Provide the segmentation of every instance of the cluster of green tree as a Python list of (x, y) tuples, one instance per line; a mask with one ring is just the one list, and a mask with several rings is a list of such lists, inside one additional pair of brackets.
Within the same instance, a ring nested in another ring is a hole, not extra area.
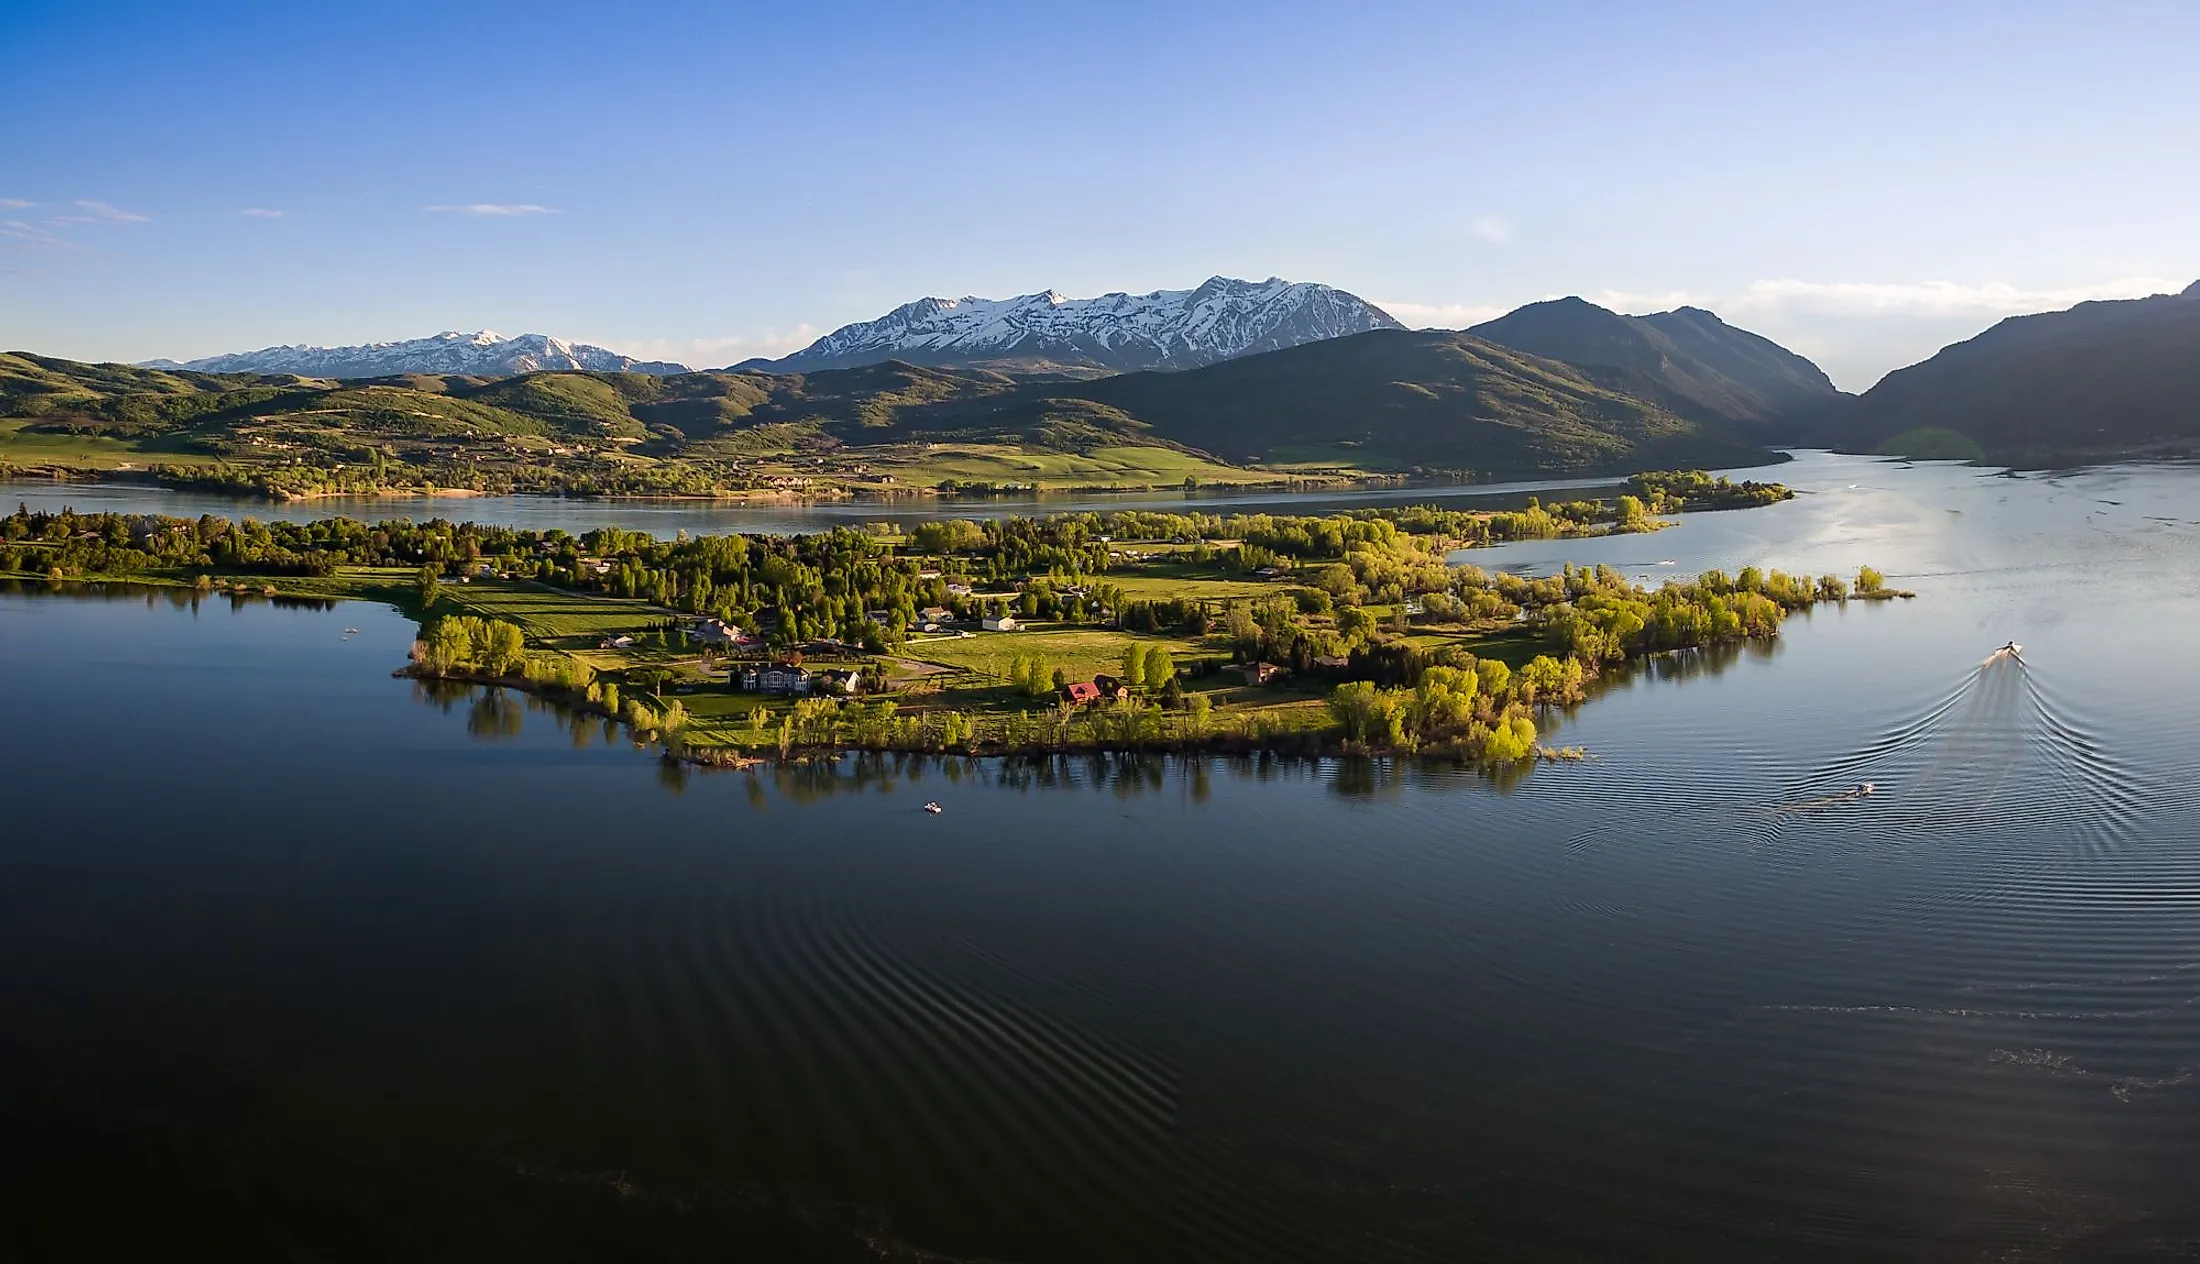
[(677, 463), (649, 463), (570, 456), (536, 460), (521, 452), (494, 452), (475, 457), (451, 457), (419, 452), (392, 455), (378, 448), (338, 454), (351, 459), (338, 463), (218, 461), (204, 464), (154, 464), (151, 474), (165, 486), (279, 500), (380, 493), (432, 493), (440, 489), (460, 489), (495, 494), (535, 493), (580, 496), (705, 496), (741, 489), (748, 484), (711, 468)]
[(977, 753), (1028, 753), (1082, 749), (1135, 749), (1152, 745), (1222, 743), (1267, 746), (1289, 739), (1309, 749), (1319, 749), (1322, 732), (1300, 716), (1282, 716), (1260, 711), (1218, 713), (1206, 695), (1190, 694), (1176, 710), (1147, 698), (1127, 697), (1100, 706), (1074, 707), (1066, 704), (999, 712), (969, 712), (951, 709), (908, 710), (893, 700), (805, 698), (784, 712), (757, 705), (740, 725), (742, 745), (768, 747), (784, 757), (806, 749), (857, 749)]
[(1212, 629), (1213, 618), (1205, 602), (1184, 598), (1168, 598), (1148, 601), (1143, 600), (1126, 602), (1119, 608), (1118, 623), (1122, 630), (1149, 634), (1172, 630), (1192, 636), (1204, 636)]
[(209, 515), (190, 520), (156, 515), (80, 514), (70, 510), (34, 513), (22, 507), (0, 521), (0, 569), (72, 575), (215, 569), (274, 575), (324, 575), (343, 565), (416, 566), (429, 563), (449, 572), (486, 559), (532, 577), (552, 569), (543, 546), (572, 538), (559, 531), (540, 533), (484, 524), (396, 520), (372, 524), (339, 517), (308, 522), (231, 520)]
[(1347, 741), (1366, 747), (1404, 752), (1436, 750), (1493, 763), (1514, 763), (1535, 752), (1537, 735), (1532, 708), (1580, 701), (1595, 668), (1574, 657), (1537, 656), (1516, 672), (1502, 661), (1455, 654), (1417, 668), (1406, 682), (1387, 687), (1375, 681), (1361, 680), (1341, 685), (1330, 694), (1329, 709)]
[[(1657, 510), (1636, 495), (1622, 494), (1613, 500), (1579, 499), (1545, 505), (1532, 496), (1520, 510), (1462, 510), (1423, 505), (1358, 509), (1320, 517), (1279, 517), (1262, 514), (1218, 515), (1127, 512), (1087, 517), (1088, 530), (1122, 540), (1167, 540), (1194, 545), (1181, 558), (1199, 565), (1224, 558), (1231, 550), (1213, 548), (1212, 541), (1239, 540), (1246, 552), (1233, 569), (1252, 570), (1280, 559), (1302, 561), (1334, 559), (1368, 547), (1377, 552), (1396, 550), (1405, 536), (1435, 537), (1467, 548), (1530, 539), (1550, 539), (1603, 532), (1646, 530), (1658, 526), (1651, 513), (1708, 507), (1669, 496)], [(1671, 477), (1713, 479), (1703, 471), (1676, 471)], [(1776, 500), (1791, 494), (1777, 484), (1745, 484), (1777, 490)]]
[[(1731, 579), (1719, 571), (1706, 572), (1692, 581), (1670, 582), (1653, 591), (1641, 590), (1607, 567), (1568, 569), (1562, 577), (1566, 600), (1536, 606), (1530, 616), (1550, 639), (1589, 663), (1612, 662), (1639, 655), (1747, 639), (1775, 639), (1787, 614), (1823, 602), (1841, 602), (1849, 597), (1849, 585), (1837, 576), (1790, 576), (1778, 569), (1766, 574), (1750, 566)], [(1879, 593), (1884, 581), (1867, 567), (1859, 574), (1859, 588), (1868, 595)]]
[(1450, 745), (1460, 754), (1492, 763), (1514, 763), (1532, 753), (1537, 734), (1532, 718), (1522, 713), (1494, 713), (1486, 703), (1478, 708), (1479, 682), (1475, 673), (1442, 667), (1429, 669), (1412, 689), (1384, 689), (1364, 680), (1340, 685), (1329, 698), (1329, 710), (1347, 742), (1364, 748), (1410, 752)]
[(417, 663), (424, 673), (440, 677), (459, 672), (477, 672), (499, 677), (514, 674), (526, 660), (525, 635), (519, 626), (502, 620), (486, 620), (470, 616), (445, 616), (426, 626), (419, 643)]
[(1160, 699), (1164, 705), (1173, 709), (1182, 704), (1183, 696), (1179, 673), (1170, 650), (1162, 645), (1133, 642), (1124, 648), (1120, 680), (1123, 686), (1133, 691)]
[(1794, 493), (1783, 484), (1752, 481), (1735, 482), (1723, 475), (1715, 476), (1702, 470), (1644, 472), (1632, 475), (1628, 481), (1632, 491), (1646, 502), (1651, 513), (1670, 513), (1759, 507), (1794, 498)]
[(1010, 683), (1025, 696), (1034, 698), (1050, 696), (1067, 685), (1066, 678), (1060, 670), (1053, 668), (1040, 655), (1019, 653), (1012, 658), (1009, 675)]

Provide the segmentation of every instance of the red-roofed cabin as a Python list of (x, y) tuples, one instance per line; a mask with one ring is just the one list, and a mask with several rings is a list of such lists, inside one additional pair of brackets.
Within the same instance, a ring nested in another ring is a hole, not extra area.
[(1067, 683), (1065, 690), (1067, 700), (1073, 705), (1083, 705), (1099, 701), (1102, 695), (1098, 685), (1089, 681), (1076, 681)]

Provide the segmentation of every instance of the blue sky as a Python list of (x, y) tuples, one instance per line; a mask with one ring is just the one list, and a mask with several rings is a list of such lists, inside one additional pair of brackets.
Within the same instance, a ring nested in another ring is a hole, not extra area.
[(2012, 313), (2185, 285), (2200, 274), (2200, 4), (1411, 4), (459, 5), (0, 3), (0, 345), (88, 359), (185, 358), (282, 342), (345, 343), (474, 328), (547, 333), (712, 366), (792, 346), (917, 296), (1186, 288), (1213, 274), (1324, 281), (1384, 304), (1410, 324), (1457, 327), (1525, 302), (1574, 292), (1631, 312), (1694, 301), (1811, 355), (1851, 390)]

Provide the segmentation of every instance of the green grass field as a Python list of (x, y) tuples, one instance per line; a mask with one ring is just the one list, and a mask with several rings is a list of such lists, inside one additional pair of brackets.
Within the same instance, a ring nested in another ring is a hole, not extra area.
[(1027, 631), (979, 634), (966, 638), (919, 639), (911, 641), (903, 656), (1004, 678), (1016, 654), (1037, 654), (1052, 669), (1058, 668), (1074, 679), (1089, 679), (1094, 673), (1119, 673), (1125, 648), (1134, 642), (1167, 647), (1180, 666), (1193, 657), (1225, 655), (1219, 643), (1205, 646), (1182, 637), (1136, 636), (1105, 627), (1040, 624)]
[(1167, 566), (1148, 566), (1135, 573), (1109, 573), (1108, 582), (1121, 588), (1127, 598), (1135, 600), (1155, 600), (1171, 598), (1202, 599), (1236, 599), (1286, 595), (1295, 585), (1284, 582), (1271, 583), (1258, 580), (1244, 580), (1203, 576), (1190, 573), (1171, 573), (1179, 569)]
[(500, 619), (519, 625), (531, 641), (566, 651), (591, 647), (602, 637), (638, 630), (668, 617), (668, 612), (640, 601), (597, 599), (567, 594), (534, 584), (512, 581), (478, 580), (468, 584), (443, 583), (439, 603), (478, 617)]
[(35, 419), (0, 419), (0, 458), (26, 465), (51, 464), (102, 470), (144, 467), (153, 464), (205, 464), (214, 459), (203, 454), (163, 450), (138, 442), (97, 436), (32, 433), (26, 428), (37, 423)]
[(1189, 476), (1207, 485), (1275, 482), (1274, 472), (1235, 468), (1175, 449), (1129, 445), (1096, 448), (1084, 453), (1035, 452), (1012, 445), (960, 444), (936, 445), (927, 450), (876, 456), (870, 463), (873, 469), (892, 473), (901, 483), (928, 487), (944, 480), (1033, 484), (1043, 488), (1092, 487), (1138, 488), (1179, 485)]

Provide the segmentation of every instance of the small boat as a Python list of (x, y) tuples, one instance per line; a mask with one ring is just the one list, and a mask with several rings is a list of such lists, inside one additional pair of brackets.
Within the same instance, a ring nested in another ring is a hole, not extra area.
[(1674, 566), (1678, 564), (1674, 559), (1660, 559), (1655, 564), (1662, 567), (1667, 566)]
[(2023, 646), (2012, 640), (1994, 651), (1993, 656), (2007, 655), (2020, 658)]
[(1868, 796), (1876, 792), (1876, 784), (1869, 781), (1858, 783), (1851, 792), (1852, 796), (1861, 797)]
[(344, 630), (344, 635), (355, 635), (359, 633), (359, 629), (355, 627), (350, 627), (345, 629)]
[(936, 815), (941, 814), (944, 809), (936, 802), (926, 802), (923, 806), (923, 811), (929, 814)]

